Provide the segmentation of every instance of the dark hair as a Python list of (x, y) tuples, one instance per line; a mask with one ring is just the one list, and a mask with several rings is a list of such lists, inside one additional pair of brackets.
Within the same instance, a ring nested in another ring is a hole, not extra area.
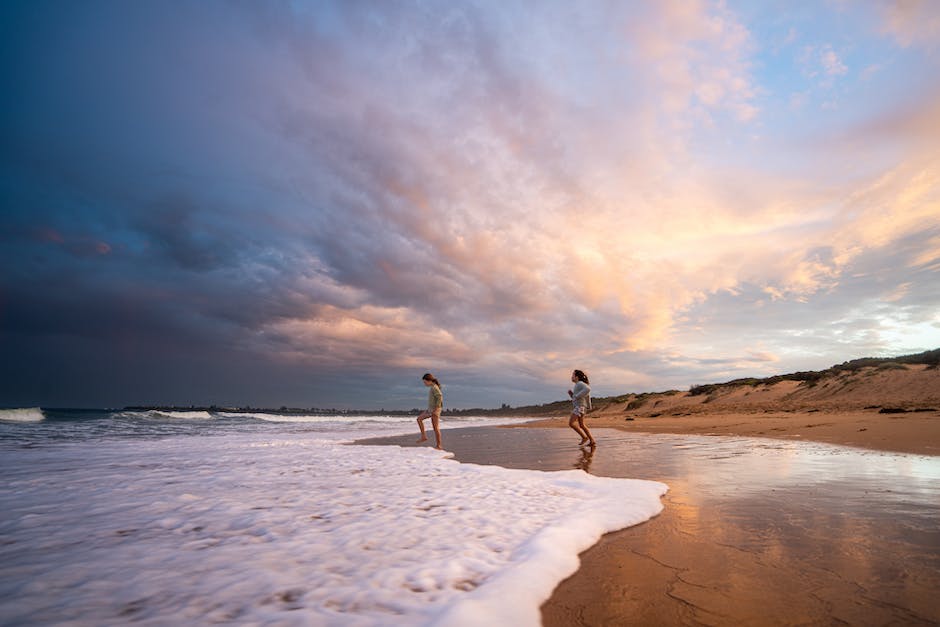
[(582, 371), (577, 369), (572, 372), (579, 381), (583, 381), (584, 383), (589, 384), (589, 381), (587, 375)]
[(440, 388), (441, 385), (439, 381), (430, 373), (425, 373), (422, 378), (422, 380), (430, 381)]

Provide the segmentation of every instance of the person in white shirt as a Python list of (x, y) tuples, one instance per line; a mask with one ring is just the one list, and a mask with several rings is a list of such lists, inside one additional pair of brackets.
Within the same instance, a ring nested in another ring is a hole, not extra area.
[(591, 408), (591, 403), (589, 381), (587, 376), (582, 370), (573, 370), (571, 380), (576, 385), (567, 392), (573, 403), (573, 407), (569, 422), (569, 426), (578, 433), (581, 438), (579, 445), (583, 445), (587, 443), (592, 447), (596, 446), (596, 442), (589, 430), (584, 423), (584, 416)]

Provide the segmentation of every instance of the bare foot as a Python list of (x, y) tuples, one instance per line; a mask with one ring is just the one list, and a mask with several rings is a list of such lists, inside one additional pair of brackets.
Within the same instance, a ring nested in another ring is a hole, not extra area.
[(588, 442), (588, 439), (586, 438), (582, 438), (580, 442), (579, 441), (579, 446), (582, 445), (583, 445)]
[(589, 445), (592, 449), (596, 447), (597, 443), (595, 442), (597, 441), (591, 440), (589, 444)]
[(421, 443), (429, 440), (428, 439), (427, 437), (423, 437), (416, 441), (416, 443)]
[(440, 446), (436, 446), (435, 449), (438, 450), (439, 450), (443, 451), (444, 449)]

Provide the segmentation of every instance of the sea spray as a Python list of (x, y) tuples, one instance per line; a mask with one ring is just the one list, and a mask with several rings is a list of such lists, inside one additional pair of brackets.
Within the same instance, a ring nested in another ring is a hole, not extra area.
[(44, 420), (45, 416), (42, 409), (38, 407), (30, 408), (0, 409), (0, 421), (15, 422), (40, 422)]

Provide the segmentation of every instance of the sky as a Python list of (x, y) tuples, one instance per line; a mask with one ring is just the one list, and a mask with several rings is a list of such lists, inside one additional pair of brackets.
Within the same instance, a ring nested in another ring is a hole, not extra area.
[(595, 396), (676, 389), (739, 378), (820, 369), (858, 357), (903, 355), (940, 347), (940, 4), (930, 0), (469, 2), (32, 1), (0, 3), (0, 406), (93, 407), (158, 404), (408, 409), (426, 402), (421, 376), (431, 371), (443, 382), (446, 407), (516, 406), (565, 399), (572, 368), (587, 371)]

